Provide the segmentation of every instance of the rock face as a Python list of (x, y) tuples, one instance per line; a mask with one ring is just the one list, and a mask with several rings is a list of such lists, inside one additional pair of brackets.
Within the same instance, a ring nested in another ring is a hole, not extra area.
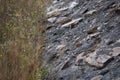
[(45, 36), (47, 36), (47, 39), (45, 43), (46, 47), (46, 49), (43, 55), (44, 61), (44, 68), (48, 70), (50, 72), (42, 79), (45, 80), (120, 80), (120, 0), (52, 0), (46, 11), (48, 11), (46, 15), (48, 19), (47, 20), (49, 24), (46, 29)]

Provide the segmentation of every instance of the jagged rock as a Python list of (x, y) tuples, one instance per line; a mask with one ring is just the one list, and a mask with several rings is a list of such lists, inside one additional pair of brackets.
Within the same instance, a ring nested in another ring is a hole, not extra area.
[[(47, 55), (45, 55), (46, 61), (50, 61), (50, 60), (53, 60), (56, 57), (57, 51), (56, 51), (55, 50), (51, 48), (51, 49), (48, 49), (48, 51), (46, 52)], [(49, 55), (49, 56), (48, 56)]]
[(103, 76), (102, 75), (99, 75), (94, 77), (90, 80), (102, 80)]
[(95, 38), (97, 38), (100, 34), (98, 31), (97, 33), (91, 34), (90, 37)]
[(79, 60), (83, 59), (87, 56), (85, 56), (85, 52), (83, 52), (79, 54), (76, 59), (76, 62), (79, 62)]
[[(53, 5), (52, 5), (47, 8), (47, 12), (48, 12), (52, 11), (56, 9), (60, 9), (60, 6), (64, 5), (64, 2), (60, 2), (58, 3), (53, 3)], [(58, 1), (57, 0), (57, 2), (58, 2)]]
[(113, 48), (112, 56), (116, 56), (120, 55), (120, 47), (117, 47)]
[(99, 67), (103, 67), (105, 62), (109, 60), (109, 59), (113, 57), (110, 56), (105, 54), (101, 55), (97, 55), (95, 51), (94, 53), (90, 53), (89, 55), (85, 60), (86, 62), (93, 66)]
[(68, 21), (72, 20), (66, 17), (61, 17), (57, 19), (56, 23), (64, 24), (65, 23), (70, 22)]
[(119, 42), (120, 44), (120, 39), (115, 42)]
[(116, 8), (114, 8), (110, 9), (110, 12), (114, 12), (118, 14), (120, 14), (120, 7)]
[(66, 62), (61, 69), (62, 70), (63, 70), (69, 67), (70, 65), (69, 60), (67, 61)]
[(59, 70), (60, 70), (64, 69), (67, 65), (67, 64), (70, 59), (71, 58), (67, 58), (63, 63), (59, 64)]
[(98, 27), (99, 26), (95, 26), (93, 27), (89, 28), (91, 29), (85, 30), (86, 33), (91, 34), (96, 32)]
[(54, 4), (58, 3), (57, 2), (57, 0), (54, 0), (53, 3)]
[(103, 65), (98, 63), (96, 60), (96, 56), (97, 58), (96, 53), (92, 53), (88, 56), (90, 57), (88, 57), (84, 60), (91, 65), (94, 66), (98, 67), (102, 67)]
[(110, 45), (116, 41), (109, 39), (108, 39), (105, 41), (107, 45)]
[(63, 45), (59, 45), (55, 48), (58, 50), (61, 50), (67, 46), (65, 45), (61, 44)]
[(113, 58), (111, 56), (104, 54), (98, 55), (98, 58), (96, 60), (98, 63), (104, 65), (105, 61), (106, 62), (111, 58)]
[(52, 23), (56, 21), (57, 17), (52, 17), (54, 18), (48, 18), (47, 20)]
[(62, 1), (60, 0), (53, 0), (53, 2), (51, 3), (56, 4), (58, 2)]
[(85, 14), (87, 15), (91, 15), (97, 11), (98, 10), (92, 10), (90, 11), (89, 11)]
[(46, 30), (52, 29), (51, 28), (55, 26), (53, 24), (49, 23), (48, 25), (47, 23)]
[(47, 16), (48, 18), (52, 17), (56, 17), (60, 15), (61, 14), (63, 14), (61, 13), (69, 8), (65, 7), (63, 8), (57, 9), (47, 12)]
[(81, 46), (83, 44), (81, 42), (77, 41), (74, 43), (74, 49), (75, 49)]
[(74, 1), (75, 2), (71, 2), (69, 5), (69, 9), (72, 9), (78, 5), (78, 3)]
[(58, 15), (62, 14), (62, 11), (57, 9), (53, 11), (47, 13), (48, 18), (53, 17), (60, 16)]
[(62, 7), (64, 8), (60, 8), (59, 11), (65, 11), (69, 8), (67, 7)]
[(77, 18), (79, 19), (75, 19), (61, 26), (63, 28), (64, 27), (68, 27), (72, 25), (73, 24), (77, 24), (80, 20), (81, 22), (82, 18)]

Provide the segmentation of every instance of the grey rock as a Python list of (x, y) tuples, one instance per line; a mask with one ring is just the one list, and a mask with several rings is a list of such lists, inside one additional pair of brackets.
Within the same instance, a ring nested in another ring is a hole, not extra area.
[(56, 8), (51, 11), (48, 10), (47, 15), (48, 18), (52, 17), (56, 17), (62, 14), (62, 12), (68, 9), (67, 7), (62, 7), (64, 8), (58, 8), (60, 9)]
[(62, 14), (62, 10), (56, 9), (55, 10), (48, 12), (47, 15), (48, 18), (53, 17), (60, 16), (58, 15)]
[(61, 50), (67, 46), (63, 44), (59, 45), (55, 48), (58, 50)]
[(98, 32), (90, 35), (91, 38), (95, 38), (99, 37), (100, 33)]
[(66, 17), (61, 17), (57, 19), (56, 23), (64, 24), (65, 23), (70, 22), (68, 21), (72, 20)]
[(85, 55), (85, 52), (80, 53), (77, 57), (76, 60), (77, 63), (79, 60), (82, 60), (86, 58), (87, 57), (83, 55)]
[(74, 24), (77, 24), (80, 20), (81, 22), (82, 18), (77, 18), (79, 19), (75, 19), (67, 23), (62, 25), (61, 28), (68, 27)]
[(89, 28), (91, 29), (84, 30), (86, 33), (91, 34), (96, 32), (98, 27), (99, 26), (95, 26), (93, 27)]
[(95, 66), (99, 68), (99, 67), (103, 67), (105, 62), (112, 58), (111, 56), (103, 54), (104, 55), (97, 55), (95, 51), (94, 53), (89, 54), (89, 56), (84, 60), (91, 65)]
[(112, 56), (116, 56), (120, 55), (120, 47), (115, 47), (114, 49), (113, 47), (113, 52), (111, 52)]
[(102, 80), (103, 76), (102, 75), (99, 75), (94, 77), (90, 80)]
[(56, 0), (52, 0), (52, 4), (51, 2), (49, 7), (48, 5), (47, 12), (47, 19), (49, 19), (56, 17), (55, 21), (54, 20), (49, 24), (54, 25), (49, 27), (48, 27), (45, 32), (45, 36), (48, 38), (45, 43), (46, 47), (47, 46), (43, 57), (46, 62), (43, 67), (44, 67), (50, 71), (43, 80), (96, 80), (101, 80), (99, 79), (106, 80), (119, 80), (120, 78), (120, 18), (119, 14), (120, 14), (119, 4), (120, 0), (67, 0), (62, 0), (54, 2)]
[(52, 17), (54, 18), (48, 18), (47, 20), (52, 23), (56, 21), (57, 17)]
[(74, 1), (69, 4), (69, 9), (72, 9), (78, 5), (78, 3)]
[(90, 11), (89, 11), (85, 14), (87, 15), (91, 15), (97, 11), (98, 10), (92, 10)]

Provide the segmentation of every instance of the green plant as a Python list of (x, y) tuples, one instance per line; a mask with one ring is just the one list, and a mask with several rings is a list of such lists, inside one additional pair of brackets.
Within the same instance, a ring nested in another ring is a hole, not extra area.
[(41, 68), (39, 74), (40, 79), (42, 80), (42, 78), (43, 78), (48, 74), (48, 70), (47, 70), (43, 68)]

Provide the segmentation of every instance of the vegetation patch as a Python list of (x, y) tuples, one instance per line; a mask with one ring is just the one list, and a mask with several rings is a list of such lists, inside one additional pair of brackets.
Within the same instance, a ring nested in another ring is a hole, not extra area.
[(0, 40), (0, 80), (36, 80), (41, 79), (41, 76), (38, 76), (44, 74), (44, 71), (41, 70), (42, 60), (41, 55), (44, 49), (44, 44), (43, 46), (44, 40), (43, 33), (44, 29), (45, 13), (45, 0), (0, 0)]

